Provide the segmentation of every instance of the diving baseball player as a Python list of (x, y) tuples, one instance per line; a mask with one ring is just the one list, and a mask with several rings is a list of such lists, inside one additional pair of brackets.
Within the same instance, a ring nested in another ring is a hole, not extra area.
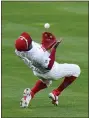
[(61, 38), (59, 41), (57, 41), (55, 36), (52, 33), (48, 32), (44, 32), (42, 35), (42, 40), (41, 45), (39, 42), (39, 44), (32, 40), (31, 36), (26, 32), (23, 32), (20, 36), (15, 42), (15, 51), (16, 55), (20, 57), (27, 66), (33, 71), (34, 75), (38, 77), (39, 78), (38, 80), (33, 87), (32, 89), (28, 88), (24, 90), (23, 98), (21, 99), (20, 104), (21, 107), (28, 107), (28, 106), (30, 102), (35, 96), (35, 94), (39, 92), (39, 91), (48, 87), (49, 87), (51, 83), (52, 85), (52, 81), (57, 80), (61, 78), (64, 78), (63, 82), (56, 88), (50, 93), (49, 92), (49, 97), (52, 101), (52, 104), (57, 105), (58, 105), (58, 98), (64, 89), (69, 86), (72, 82), (76, 80), (77, 76), (78, 78), (80, 74), (80, 67), (78, 65), (74, 64), (70, 64), (66, 63), (62, 64), (56, 62), (55, 60), (56, 50), (58, 46), (61, 42)]

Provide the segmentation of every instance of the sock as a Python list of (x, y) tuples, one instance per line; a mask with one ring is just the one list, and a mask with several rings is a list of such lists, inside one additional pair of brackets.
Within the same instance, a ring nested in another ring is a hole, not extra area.
[(47, 85), (40, 80), (38, 80), (33, 88), (31, 89), (32, 93), (31, 92), (32, 97), (38, 92), (43, 89), (48, 87), (47, 86)]
[(61, 92), (73, 82), (76, 78), (77, 77), (71, 76), (69, 77), (65, 77), (65, 79), (64, 80), (58, 88), (52, 91), (52, 93), (58, 96)]

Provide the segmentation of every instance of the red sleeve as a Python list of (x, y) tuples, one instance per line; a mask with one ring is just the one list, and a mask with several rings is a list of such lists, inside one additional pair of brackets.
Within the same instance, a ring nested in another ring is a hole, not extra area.
[(50, 59), (48, 66), (48, 69), (51, 69), (53, 65), (55, 60), (55, 56), (56, 50), (57, 49), (53, 48), (49, 57)]

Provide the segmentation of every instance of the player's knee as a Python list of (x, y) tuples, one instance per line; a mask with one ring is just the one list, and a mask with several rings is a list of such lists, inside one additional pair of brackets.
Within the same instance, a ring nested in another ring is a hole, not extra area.
[(52, 80), (43, 80), (41, 81), (47, 85), (48, 88), (52, 83)]
[(74, 76), (79, 77), (79, 76), (81, 72), (81, 70), (79, 66), (75, 64), (75, 72)]
[(47, 84), (48, 88), (52, 83), (52, 80), (50, 80)]

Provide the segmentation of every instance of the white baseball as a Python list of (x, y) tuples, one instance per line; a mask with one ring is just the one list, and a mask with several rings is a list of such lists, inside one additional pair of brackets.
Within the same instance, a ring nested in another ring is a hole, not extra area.
[(47, 30), (50, 26), (50, 24), (49, 23), (45, 23), (44, 26)]

